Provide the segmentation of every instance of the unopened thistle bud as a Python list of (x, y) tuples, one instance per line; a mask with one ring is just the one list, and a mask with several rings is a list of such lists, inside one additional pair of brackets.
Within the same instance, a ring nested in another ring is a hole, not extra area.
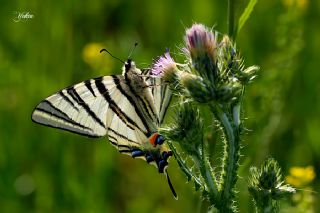
[(218, 57), (218, 66), (220, 70), (227, 70), (228, 74), (243, 84), (245, 84), (251, 81), (256, 77), (256, 73), (259, 69), (259, 67), (255, 66), (250, 66), (252, 67), (245, 68), (243, 60), (240, 55), (236, 50), (236, 45), (231, 42), (230, 38), (226, 35), (225, 35), (222, 40), (219, 46)]
[(276, 205), (276, 201), (285, 196), (295, 192), (295, 189), (289, 185), (284, 183), (284, 179), (281, 173), (281, 170), (277, 162), (273, 159), (269, 157), (263, 164), (260, 169), (254, 167), (250, 169), (251, 177), (249, 181), (249, 191), (253, 197), (255, 201), (258, 208), (263, 209), (268, 208), (272, 208)]
[(203, 140), (203, 121), (200, 116), (199, 110), (193, 106), (189, 103), (180, 104), (177, 108), (174, 118), (174, 122), (172, 122), (170, 127), (165, 129), (160, 129), (161, 134), (165, 135), (167, 139), (178, 142), (183, 150), (190, 155), (196, 155)]
[(189, 96), (191, 97), (198, 102), (203, 103), (210, 101), (212, 98), (212, 94), (211, 94), (209, 89), (202, 78), (196, 75), (189, 73), (184, 73), (181, 77), (181, 84), (186, 90)]

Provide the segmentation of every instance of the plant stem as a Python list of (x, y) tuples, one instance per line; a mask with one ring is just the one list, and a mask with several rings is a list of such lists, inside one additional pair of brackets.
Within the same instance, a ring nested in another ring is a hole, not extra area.
[(269, 197), (267, 197), (262, 201), (261, 206), (257, 205), (256, 206), (256, 211), (260, 213), (277, 213), (278, 211), (278, 210), (277, 206), (272, 203), (272, 201), (271, 197), (267, 196)]
[(235, 0), (228, 0), (228, 15), (227, 19), (228, 27), (228, 34), (231, 39), (235, 38), (234, 37), (234, 16)]
[(193, 180), (196, 188), (198, 188), (202, 186), (203, 185), (199, 179), (194, 175), (192, 171), (190, 171), (185, 163), (181, 158), (179, 154), (178, 155), (175, 147), (174, 147), (172, 143), (169, 142), (168, 144), (176, 159), (179, 166), (183, 172), (184, 172), (188, 179), (188, 181)]
[(215, 114), (220, 122), (223, 128), (224, 133), (226, 137), (225, 148), (223, 155), (223, 163), (219, 187), (220, 199), (219, 208), (221, 212), (233, 212), (234, 198), (235, 194), (234, 191), (234, 187), (236, 183), (237, 179), (237, 173), (239, 157), (240, 156), (239, 149), (239, 139), (240, 141), (239, 126), (235, 124), (239, 124), (238, 119), (236, 122), (232, 122), (232, 118), (237, 118), (240, 111), (239, 105), (233, 108), (233, 116), (228, 117), (228, 113), (224, 112), (221, 106), (211, 106), (212, 110)]
[(201, 175), (205, 181), (207, 186), (210, 198), (210, 202), (214, 204), (217, 202), (218, 193), (218, 189), (215, 176), (213, 170), (207, 157), (202, 153), (198, 152), (196, 157), (195, 155), (194, 158), (194, 162), (198, 162), (198, 165), (197, 165), (200, 171)]

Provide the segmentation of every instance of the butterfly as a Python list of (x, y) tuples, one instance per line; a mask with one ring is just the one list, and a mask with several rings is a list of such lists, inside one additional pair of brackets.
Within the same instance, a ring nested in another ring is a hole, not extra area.
[(170, 102), (172, 95), (168, 85), (163, 82), (161, 78), (155, 78), (150, 75), (150, 69), (138, 69), (133, 60), (129, 59), (124, 63), (122, 75), (118, 75), (104, 76), (87, 80), (72, 86), (67, 87), (43, 100), (36, 106), (32, 114), (32, 120), (37, 123), (90, 137), (101, 137), (107, 135), (110, 143), (118, 149), (120, 153), (131, 155), (134, 158), (141, 158), (156, 166), (159, 173), (165, 173), (170, 188), (175, 198), (178, 197), (173, 187), (166, 169), (168, 165), (168, 160), (172, 155), (172, 151), (164, 144), (165, 138), (157, 132), (162, 123)]

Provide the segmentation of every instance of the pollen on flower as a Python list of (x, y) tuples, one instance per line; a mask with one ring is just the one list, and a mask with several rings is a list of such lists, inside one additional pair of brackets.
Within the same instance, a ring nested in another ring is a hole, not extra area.
[(151, 75), (156, 76), (160, 76), (164, 75), (168, 72), (170, 72), (176, 69), (177, 68), (176, 65), (175, 61), (171, 57), (169, 52), (166, 52), (163, 56), (159, 56), (161, 57), (153, 64), (151, 71)]
[(205, 27), (204, 25), (200, 24), (194, 24), (191, 28), (187, 29), (186, 32), (185, 40), (187, 48), (184, 51), (188, 53), (193, 58), (206, 53), (207, 54), (209, 55), (211, 59), (215, 59), (216, 40), (215, 36), (212, 31)]

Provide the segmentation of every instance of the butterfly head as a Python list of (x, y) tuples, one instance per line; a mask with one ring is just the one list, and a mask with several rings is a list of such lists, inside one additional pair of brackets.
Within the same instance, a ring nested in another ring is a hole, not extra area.
[(124, 65), (125, 70), (127, 73), (130, 69), (135, 68), (135, 64), (133, 60), (132, 62), (132, 59), (127, 59), (127, 60)]

